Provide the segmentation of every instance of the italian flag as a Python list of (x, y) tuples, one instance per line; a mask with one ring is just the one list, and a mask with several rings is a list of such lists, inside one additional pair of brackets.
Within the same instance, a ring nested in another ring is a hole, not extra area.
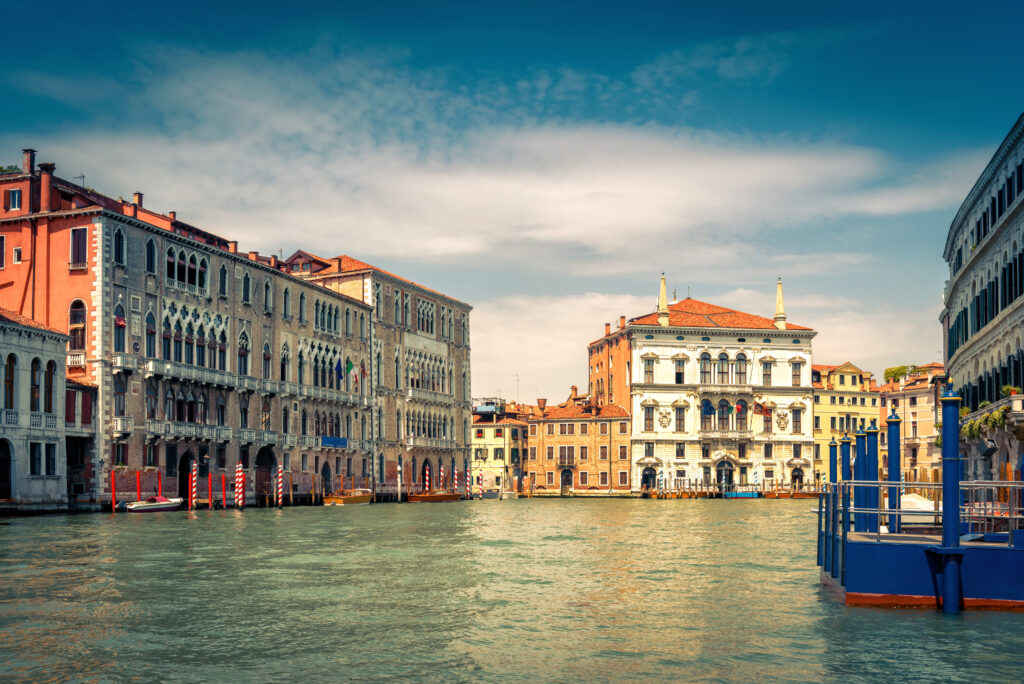
[(346, 375), (350, 374), (354, 368), (354, 365), (351, 360), (347, 360), (346, 362), (344, 371)]

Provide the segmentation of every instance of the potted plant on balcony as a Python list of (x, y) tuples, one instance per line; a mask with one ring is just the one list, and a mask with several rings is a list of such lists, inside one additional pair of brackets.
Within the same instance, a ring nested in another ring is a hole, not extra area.
[(1009, 385), (1004, 385), (1002, 388), (1002, 396), (1007, 397), (1015, 395), (1021, 393), (1021, 388), (1015, 386)]

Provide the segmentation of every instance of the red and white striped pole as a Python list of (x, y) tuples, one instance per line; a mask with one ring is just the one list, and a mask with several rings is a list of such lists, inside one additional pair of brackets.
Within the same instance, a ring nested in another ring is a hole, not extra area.
[(235, 508), (241, 510), (244, 501), (242, 489), (243, 485), (243, 474), (241, 462), (236, 463), (235, 484)]
[(465, 480), (465, 492), (467, 500), (472, 500), (471, 479), (471, 471), (467, 470)]
[(458, 491), (458, 470), (456, 466), (453, 470), (453, 491), (457, 493)]
[(283, 465), (279, 464), (278, 466), (277, 479), (277, 504), (279, 510), (283, 508)]
[(208, 471), (208, 486), (209, 506), (210, 510), (214, 510), (214, 501), (212, 485), (213, 482), (212, 477), (212, 471)]
[(430, 468), (428, 464), (425, 469), (425, 476), (423, 484), (426, 490), (430, 490)]
[(484, 495), (483, 474), (478, 472), (477, 478), (478, 482), (479, 496), (482, 501)]
[(445, 478), (443, 465), (439, 465), (439, 489), (445, 489)]
[(190, 508), (197, 509), (197, 491), (198, 469), (197, 461), (193, 461), (191, 473), (191, 483), (190, 496), (191, 494)]

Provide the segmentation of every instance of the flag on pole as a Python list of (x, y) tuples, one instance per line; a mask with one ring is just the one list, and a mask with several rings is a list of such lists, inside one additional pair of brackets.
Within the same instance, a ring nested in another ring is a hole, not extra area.
[(336, 375), (339, 380), (343, 379), (342, 370), (342, 366), (340, 358), (336, 361), (335, 369)]
[(350, 359), (346, 359), (344, 371), (345, 375), (347, 375), (351, 373), (354, 367), (353, 363)]
[(702, 403), (701, 408), (701, 415), (714, 415), (715, 411), (713, 406), (709, 400), (705, 399)]

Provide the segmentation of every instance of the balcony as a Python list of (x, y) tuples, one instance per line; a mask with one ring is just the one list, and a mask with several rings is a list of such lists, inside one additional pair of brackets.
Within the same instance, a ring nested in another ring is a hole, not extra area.
[(753, 395), (753, 386), (749, 384), (717, 384), (701, 383), (698, 390), (701, 395)]
[[(231, 428), (185, 422), (156, 420), (150, 419), (146, 421), (147, 433), (173, 439), (193, 439), (209, 441), (227, 441), (231, 439)], [(224, 431), (226, 430), (226, 438)]]
[(5, 409), (2, 411), (3, 417), (3, 425), (14, 427), (18, 426), (19, 422), (19, 414), (18, 410), (10, 409)]
[(706, 430), (702, 429), (699, 434), (701, 438), (730, 440), (749, 439), (753, 437), (753, 430), (720, 430), (716, 429)]
[(131, 354), (118, 353), (113, 356), (112, 366), (115, 373), (122, 372), (132, 373), (138, 371), (138, 360), (136, 356)]
[(258, 434), (259, 443), (272, 445), (278, 443), (279, 436), (277, 432), (273, 431), (264, 431), (260, 430)]
[(70, 368), (79, 368), (85, 366), (85, 352), (70, 352), (67, 356), (66, 366)]
[(270, 379), (263, 379), (261, 382), (261, 389), (263, 393), (273, 395), (280, 393), (282, 384), (279, 381)]
[(239, 390), (246, 391), (257, 391), (260, 387), (260, 380), (254, 377), (246, 375), (238, 375), (236, 385)]
[(410, 436), (405, 438), (407, 447), (441, 448), (448, 449), (455, 447), (455, 440), (439, 438), (433, 438), (422, 436)]
[(284, 446), (288, 448), (297, 446), (297, 435), (287, 434), (284, 437)]
[(219, 442), (230, 442), (233, 438), (233, 428), (225, 426), (216, 426), (216, 440)]
[(283, 392), (290, 396), (300, 396), (300, 387), (298, 383), (292, 382), (283, 382), (284, 387)]
[(244, 428), (239, 430), (239, 438), (240, 442), (245, 443), (256, 443), (256, 430)]
[(301, 448), (316, 448), (321, 446), (320, 437), (315, 435), (300, 435), (298, 438), (298, 443)]
[(418, 401), (428, 403), (450, 405), (454, 400), (452, 396), (448, 394), (420, 388), (410, 387), (406, 389), (406, 401)]
[(116, 435), (122, 435), (129, 434), (134, 431), (134, 417), (121, 416), (119, 417), (114, 417), (112, 421), (111, 430)]

